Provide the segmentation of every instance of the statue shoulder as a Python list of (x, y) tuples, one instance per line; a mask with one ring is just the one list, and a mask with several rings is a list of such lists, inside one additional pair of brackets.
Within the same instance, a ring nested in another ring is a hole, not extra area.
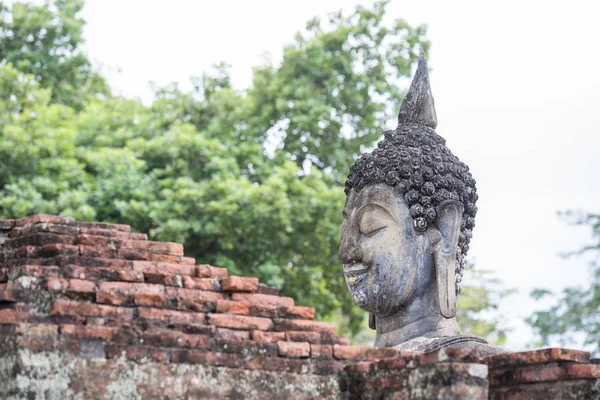
[(509, 352), (508, 350), (496, 346), (490, 345), (482, 338), (475, 335), (463, 334), (453, 336), (429, 338), (425, 337), (418, 337), (393, 347), (396, 349), (401, 350), (422, 351), (428, 353), (444, 348), (465, 348), (474, 350), (478, 352), (482, 358), (492, 355)]

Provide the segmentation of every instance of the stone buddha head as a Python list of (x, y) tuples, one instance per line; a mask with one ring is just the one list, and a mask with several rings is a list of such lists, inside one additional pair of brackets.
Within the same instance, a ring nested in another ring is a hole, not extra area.
[(422, 53), (410, 88), (400, 108), (398, 128), (385, 132), (384, 138), (371, 153), (363, 154), (351, 167), (345, 186), (346, 202), (343, 214), (344, 220), (340, 229), (341, 241), (339, 252), (348, 288), (356, 305), (370, 313), (369, 325), (383, 335), (386, 328), (400, 332), (407, 325), (410, 329), (379, 341), (376, 345), (392, 346), (418, 336), (433, 337), (460, 334), (454, 318), (456, 313), (456, 295), (460, 293), (465, 254), (467, 254), (474, 224), (477, 197), (475, 184), (468, 167), (449, 151), (443, 138), (436, 133), (437, 119), (430, 87), (426, 60)]

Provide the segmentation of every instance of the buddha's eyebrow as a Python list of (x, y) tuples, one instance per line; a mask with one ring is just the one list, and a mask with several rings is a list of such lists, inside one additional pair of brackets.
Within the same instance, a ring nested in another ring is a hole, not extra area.
[(397, 223), (398, 223), (398, 219), (396, 215), (390, 210), (389, 206), (383, 203), (377, 202), (371, 202), (369, 203), (364, 205), (359, 208), (356, 213), (357, 219), (359, 221), (361, 217), (362, 219), (362, 215), (366, 209), (370, 206), (374, 206), (382, 209)]

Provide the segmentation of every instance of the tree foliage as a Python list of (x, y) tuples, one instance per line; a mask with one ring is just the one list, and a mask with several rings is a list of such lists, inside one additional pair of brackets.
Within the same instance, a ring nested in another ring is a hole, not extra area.
[(3, 64), (10, 63), (20, 71), (33, 76), (43, 87), (51, 89), (51, 99), (53, 103), (65, 104), (78, 109), (84, 105), (89, 95), (106, 95), (110, 92), (104, 80), (93, 68), (89, 59), (82, 51), (82, 29), (85, 22), (78, 16), (84, 4), (83, 0), (47, 0), (45, 4), (40, 6), (18, 2), (11, 7), (0, 3), (0, 59)]
[(584, 344), (590, 346), (595, 352), (600, 352), (600, 214), (569, 211), (561, 214), (570, 224), (588, 226), (592, 231), (593, 243), (583, 247), (579, 250), (565, 255), (566, 257), (588, 255), (592, 257), (589, 283), (583, 287), (567, 287), (558, 296), (545, 289), (536, 289), (532, 291), (531, 297), (537, 300), (547, 296), (556, 298), (555, 303), (545, 310), (533, 313), (527, 320), (539, 336), (543, 345), (550, 345), (552, 341), (558, 341), (563, 347), (566, 343), (575, 341), (574, 334), (579, 333), (584, 335)]
[(252, 275), (296, 298), (298, 303), (315, 307), (319, 317), (326, 317), (336, 310), (342, 310), (351, 332), (359, 331), (364, 315), (350, 300), (337, 258), (338, 232), (344, 200), (343, 177), (348, 166), (364, 147), (372, 146), (381, 134), (386, 108), (396, 109), (402, 97), (396, 80), (409, 76), (419, 46), (428, 49), (424, 26), (412, 27), (400, 20), (387, 27), (382, 24), (386, 2), (377, 3), (371, 10), (360, 7), (351, 15), (332, 14), (325, 24), (313, 19), (286, 49), (280, 65), (265, 64), (255, 69), (253, 86), (244, 92), (231, 87), (227, 66), (218, 64), (213, 72), (193, 79), (194, 91), (181, 91), (176, 84), (156, 89), (154, 102), (148, 107), (134, 100), (111, 96), (101, 76), (94, 71), (88, 58), (81, 51), (83, 21), (77, 17), (83, 3), (79, 0), (56, 0), (39, 7), (17, 3), (12, 8), (0, 7), (0, 218), (14, 218), (40, 212), (58, 214), (80, 219), (130, 224), (135, 230), (149, 233), (151, 239), (184, 243), (188, 254), (204, 262), (226, 267), (234, 274)]
[(496, 345), (503, 345), (506, 340), (506, 336), (510, 329), (504, 316), (498, 313), (498, 306), (503, 298), (514, 293), (514, 289), (506, 288), (498, 278), (494, 277), (491, 271), (483, 269), (476, 269), (472, 263), (467, 262), (465, 266), (465, 276), (466, 284), (458, 297), (457, 310), (457, 322), (463, 331), (483, 337), (489, 342)]

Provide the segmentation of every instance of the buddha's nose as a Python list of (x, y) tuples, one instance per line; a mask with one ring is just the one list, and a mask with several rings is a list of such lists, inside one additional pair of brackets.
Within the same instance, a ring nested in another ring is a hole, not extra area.
[(339, 259), (342, 264), (349, 264), (355, 261), (362, 261), (362, 253), (358, 244), (357, 238), (352, 236), (354, 235), (342, 234), (341, 239), (341, 243), (338, 252)]

